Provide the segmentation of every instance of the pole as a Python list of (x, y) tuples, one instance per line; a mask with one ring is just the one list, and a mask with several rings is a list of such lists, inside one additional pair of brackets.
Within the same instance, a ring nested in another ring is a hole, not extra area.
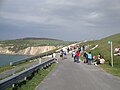
[(111, 43), (111, 64), (113, 68), (113, 55), (112, 44), (112, 40)]
[(39, 64), (41, 64), (41, 58), (39, 58)]

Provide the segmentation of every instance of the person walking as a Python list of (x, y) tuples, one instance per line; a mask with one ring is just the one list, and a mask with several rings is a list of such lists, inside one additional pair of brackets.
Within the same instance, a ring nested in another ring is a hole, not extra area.
[(70, 50), (68, 46), (67, 51), (68, 54)]
[(55, 51), (52, 55), (52, 57), (56, 62), (57, 64), (58, 62), (56, 58), (56, 54)]
[(62, 48), (60, 51), (60, 57), (62, 61), (64, 58), (64, 52)]
[(75, 51), (72, 51), (72, 58), (74, 58), (74, 63), (75, 61), (75, 53), (76, 55)]

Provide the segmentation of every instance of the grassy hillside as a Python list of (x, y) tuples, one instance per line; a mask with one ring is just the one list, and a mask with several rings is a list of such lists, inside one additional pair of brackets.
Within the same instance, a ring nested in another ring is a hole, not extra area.
[[(90, 50), (90, 49), (94, 47), (94, 46), (98, 44), (99, 46), (95, 49), (91, 51), (93, 54), (94, 55), (98, 55), (98, 53), (102, 53), (101, 54), (105, 59), (106, 61), (104, 65), (100, 65), (100, 66), (109, 72), (115, 75), (120, 76), (120, 56), (114, 56), (114, 65), (113, 69), (110, 65), (111, 64), (110, 51), (110, 44), (108, 44), (108, 41), (112, 41), (113, 43), (113, 52), (115, 48), (118, 47), (120, 48), (120, 33), (114, 35), (101, 39), (102, 40), (89, 41), (85, 43), (83, 43), (81, 44), (88, 45), (88, 44), (91, 45), (88, 50), (89, 52)], [(114, 52), (113, 53), (114, 55)]]
[(12, 46), (8, 49), (12, 51), (16, 51), (16, 52), (20, 50), (24, 49), (28, 47), (35, 46), (64, 46), (69, 44), (73, 42), (69, 42), (55, 39), (41, 38), (23, 38), (23, 39), (9, 40), (0, 41), (0, 46), (3, 47)]

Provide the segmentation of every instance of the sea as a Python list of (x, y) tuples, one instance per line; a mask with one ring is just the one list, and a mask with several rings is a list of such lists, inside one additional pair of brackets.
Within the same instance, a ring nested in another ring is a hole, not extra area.
[(4, 54), (0, 54), (0, 67), (6, 65), (11, 63), (9, 62), (19, 61), (24, 59), (28, 57), (29, 57), (31, 56), (23, 55), (14, 55)]

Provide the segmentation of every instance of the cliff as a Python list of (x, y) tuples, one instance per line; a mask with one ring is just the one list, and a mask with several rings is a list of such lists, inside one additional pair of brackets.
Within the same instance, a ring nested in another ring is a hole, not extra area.
[(30, 55), (35, 55), (49, 51), (57, 48), (58, 47), (52, 46), (43, 46), (29, 47), (22, 50), (20, 50), (16, 53), (15, 51), (11, 51), (9, 50), (10, 46), (6, 46), (8, 47), (0, 47), (0, 54), (17, 54)]

